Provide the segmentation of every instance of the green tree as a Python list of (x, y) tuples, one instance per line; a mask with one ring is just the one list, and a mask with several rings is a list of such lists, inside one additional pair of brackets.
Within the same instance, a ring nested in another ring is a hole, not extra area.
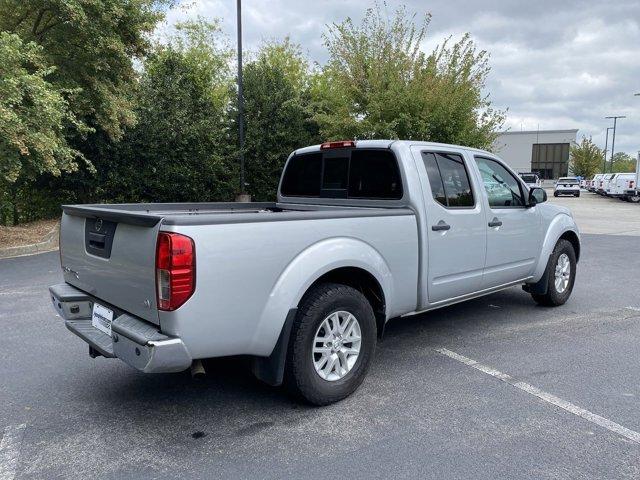
[(630, 155), (626, 153), (622, 152), (618, 152), (614, 154), (611, 166), (610, 171), (614, 173), (627, 173), (636, 171), (636, 159)]
[(478, 51), (468, 35), (452, 45), (450, 38), (428, 56), (420, 49), (430, 21), (428, 14), (419, 24), (402, 7), (389, 19), (377, 3), (374, 8), (368, 9), (361, 24), (357, 25), (349, 18), (340, 23), (330, 25), (324, 39), (329, 55), (329, 62), (313, 80), (311, 89), (315, 103), (315, 118), (325, 139), (354, 138), (396, 138), (438, 141), (487, 148), (492, 144), (497, 131), (504, 121), (504, 114), (493, 109), (488, 96), (483, 92), (489, 69), (487, 52)]
[(82, 155), (66, 143), (65, 132), (73, 130), (83, 131), (82, 125), (78, 123), (69, 108), (64, 91), (48, 81), (56, 69), (48, 65), (43, 58), (42, 48), (33, 42), (26, 43), (17, 35), (0, 31), (0, 198), (3, 224), (10, 216), (15, 225), (19, 220), (18, 195), (21, 185), (45, 172), (58, 176), (64, 171), (74, 170), (77, 166), (76, 159)]
[(218, 24), (200, 20), (177, 25), (177, 34), (165, 45), (159, 44), (146, 60), (139, 90), (139, 102), (135, 112), (140, 121), (128, 130), (119, 144), (111, 147), (105, 156), (110, 159), (109, 163), (99, 166), (103, 188), (100, 193), (103, 199), (122, 201), (153, 201), (158, 202), (232, 200), (237, 181), (235, 166), (237, 162), (231, 153), (228, 109), (233, 91), (233, 78), (230, 68), (231, 51), (223, 44)]
[(132, 98), (130, 94), (137, 77), (132, 60), (143, 58), (150, 45), (148, 36), (162, 17), (161, 6), (168, 4), (170, 0), (0, 0), (0, 30), (16, 33), (26, 42), (34, 42), (41, 46), (45, 64), (57, 67), (50, 77), (50, 82), (73, 93), (68, 99), (69, 107), (76, 117), (91, 127), (103, 129), (111, 138), (118, 138), (122, 133), (122, 128), (134, 122)]
[(604, 155), (603, 150), (597, 147), (590, 137), (583, 136), (581, 142), (570, 146), (570, 167), (573, 175), (589, 178), (602, 170)]
[(262, 201), (275, 199), (279, 177), (288, 155), (293, 150), (318, 141), (317, 129), (314, 122), (310, 120), (310, 103), (308, 94), (309, 80), (309, 65), (297, 46), (286, 40), (279, 43), (269, 43), (263, 46), (255, 59), (246, 65), (244, 76), (245, 119), (246, 127), (245, 156), (247, 163), (247, 174), (248, 190), (256, 200)]

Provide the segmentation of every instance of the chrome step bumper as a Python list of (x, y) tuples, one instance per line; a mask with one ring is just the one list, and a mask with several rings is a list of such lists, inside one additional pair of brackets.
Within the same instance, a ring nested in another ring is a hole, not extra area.
[[(105, 303), (66, 283), (62, 283), (49, 288), (52, 301), (55, 309), (64, 320), (67, 328), (87, 343), (93, 351), (107, 358), (118, 358), (133, 367), (145, 373), (161, 373), (182, 371), (190, 367), (192, 359), (181, 338), (165, 336), (156, 326), (132, 316), (111, 305)], [(113, 309), (115, 317), (111, 326), (113, 335), (110, 336), (93, 327), (91, 319), (93, 304), (96, 300), (101, 304)]]

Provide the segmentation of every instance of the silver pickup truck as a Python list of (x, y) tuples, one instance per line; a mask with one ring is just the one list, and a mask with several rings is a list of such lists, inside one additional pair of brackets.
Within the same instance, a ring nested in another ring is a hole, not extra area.
[(389, 319), (428, 311), (521, 284), (539, 305), (563, 305), (571, 295), (580, 251), (579, 233), (569, 209), (547, 203), (544, 189), (530, 188), (494, 154), (465, 147), (413, 141), (336, 141), (294, 151), (286, 162), (275, 203), (64, 205), (59, 246), (64, 283), (50, 287), (51, 301), (69, 330), (88, 343), (90, 356), (116, 357), (142, 372), (179, 372), (206, 358), (236, 355), (251, 356), (255, 376), (272, 385), (285, 384), (293, 394), (314, 404), (324, 405), (345, 398), (361, 384), (373, 359), (375, 346)]

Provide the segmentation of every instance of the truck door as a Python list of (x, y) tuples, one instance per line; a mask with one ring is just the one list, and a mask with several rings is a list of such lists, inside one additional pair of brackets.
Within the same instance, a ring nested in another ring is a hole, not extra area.
[(485, 192), (484, 200), (487, 210), (487, 242), (486, 261), (482, 284), (483, 289), (495, 287), (527, 278), (532, 274), (541, 246), (542, 236), (540, 215), (537, 207), (527, 207), (525, 197), (529, 193), (523, 184), (499, 160), (487, 157), (476, 156), (475, 159)]
[(427, 253), (423, 258), (423, 278), (427, 279), (427, 298), (430, 305), (472, 293), (480, 289), (485, 260), (486, 238), (486, 221), (480, 197), (478, 193), (480, 187), (475, 176), (471, 175), (468, 160), (462, 152), (445, 148), (431, 149), (417, 146), (412, 148), (414, 158), (419, 174), (425, 208), (426, 220)]

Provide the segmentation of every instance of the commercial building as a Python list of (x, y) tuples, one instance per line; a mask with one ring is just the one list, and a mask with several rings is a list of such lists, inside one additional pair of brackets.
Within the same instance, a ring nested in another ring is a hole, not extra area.
[(563, 130), (515, 131), (501, 132), (493, 145), (493, 151), (509, 164), (516, 172), (535, 172), (544, 179), (556, 179), (569, 174), (569, 146), (576, 142), (578, 129)]

